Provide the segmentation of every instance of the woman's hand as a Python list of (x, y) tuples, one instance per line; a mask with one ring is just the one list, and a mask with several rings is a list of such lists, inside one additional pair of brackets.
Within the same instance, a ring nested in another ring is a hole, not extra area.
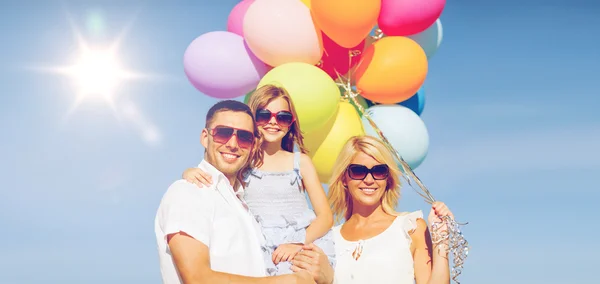
[[(443, 217), (447, 216), (454, 220), (454, 215), (446, 205), (442, 202), (435, 202), (432, 204), (432, 208), (428, 217), (428, 222), (430, 227), (430, 231), (433, 236), (433, 241), (436, 242), (435, 235), (444, 236), (448, 234), (448, 228), (446, 223)], [(447, 245), (447, 239), (443, 244)]]
[(208, 187), (212, 184), (212, 176), (198, 168), (190, 168), (186, 170), (185, 170), (182, 176), (186, 181), (196, 184), (198, 187), (202, 188), (203, 186), (204, 185)]

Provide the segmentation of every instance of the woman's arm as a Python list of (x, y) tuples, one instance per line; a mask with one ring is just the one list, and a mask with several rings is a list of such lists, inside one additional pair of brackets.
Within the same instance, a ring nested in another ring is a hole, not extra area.
[(423, 219), (417, 219), (417, 227), (411, 235), (414, 249), (413, 254), (415, 278), (417, 284), (446, 284), (450, 283), (448, 255), (447, 245), (441, 244), (433, 247), (429, 230), (426, 223)]
[(313, 242), (317, 239), (325, 235), (333, 226), (333, 217), (331, 209), (329, 206), (325, 192), (318, 177), (317, 172), (310, 158), (306, 155), (302, 154), (300, 159), (301, 163), (300, 169), (303, 179), (303, 183), (310, 199), (311, 204), (315, 211), (316, 218), (309, 226), (306, 230), (306, 236), (305, 243), (309, 244)]
[[(448, 254), (449, 250), (447, 240), (434, 246), (432, 243), (430, 232), (424, 219), (418, 219), (416, 228), (411, 235), (413, 252), (414, 266), (416, 284), (446, 284), (450, 283), (450, 274)], [(439, 222), (443, 220), (439, 217), (446, 216), (454, 217), (445, 204), (440, 202), (435, 202), (430, 213), (428, 218), (430, 223)], [(438, 230), (447, 230), (446, 226), (442, 225)]]

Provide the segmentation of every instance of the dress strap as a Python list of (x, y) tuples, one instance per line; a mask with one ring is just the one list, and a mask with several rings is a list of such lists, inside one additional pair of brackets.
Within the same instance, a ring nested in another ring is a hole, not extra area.
[(294, 170), (299, 172), (300, 168), (300, 157), (301, 152), (299, 151), (295, 151), (294, 154)]
[(294, 169), (293, 169), (296, 174), (296, 177), (292, 180), (292, 184), (296, 182), (297, 182), (300, 188), (302, 189), (302, 177), (300, 169), (300, 164), (301, 152), (298, 150), (294, 152)]

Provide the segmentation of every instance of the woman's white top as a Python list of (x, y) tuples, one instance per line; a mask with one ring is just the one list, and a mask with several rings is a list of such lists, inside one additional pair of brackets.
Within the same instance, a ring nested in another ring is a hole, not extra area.
[[(416, 219), (423, 218), (423, 214), (420, 210), (397, 217), (387, 229), (378, 235), (365, 240), (349, 241), (343, 238), (340, 232), (342, 225), (334, 226), (333, 231), (337, 263), (335, 269), (334, 284), (360, 283), (375, 284), (385, 284), (389, 283), (398, 284), (413, 284), (415, 280), (413, 258), (410, 248), (412, 240), (409, 233), (417, 227)], [(359, 255), (358, 259), (354, 258)]]

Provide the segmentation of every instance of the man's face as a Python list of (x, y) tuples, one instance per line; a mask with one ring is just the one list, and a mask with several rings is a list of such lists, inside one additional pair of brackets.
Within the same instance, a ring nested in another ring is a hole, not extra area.
[(206, 160), (217, 169), (229, 178), (235, 177), (239, 171), (246, 163), (250, 155), (253, 145), (248, 145), (249, 138), (254, 143), (253, 133), (254, 127), (252, 118), (247, 114), (242, 112), (226, 111), (222, 111), (215, 114), (208, 128), (202, 131), (201, 142), (206, 150)]

